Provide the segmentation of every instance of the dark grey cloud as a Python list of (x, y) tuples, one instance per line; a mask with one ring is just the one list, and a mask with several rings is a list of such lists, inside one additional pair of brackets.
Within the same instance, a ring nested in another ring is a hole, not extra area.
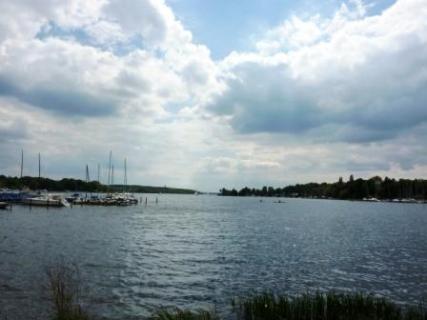
[(29, 131), (28, 133), (27, 123), (24, 121), (14, 121), (6, 125), (0, 125), (0, 142), (13, 141), (18, 141), (22, 139), (25, 139), (29, 137)]
[(0, 95), (5, 96), (13, 97), (21, 101), (62, 116), (85, 116), (89, 117), (106, 116), (114, 114), (117, 110), (118, 105), (116, 101), (109, 97), (104, 97), (87, 92), (83, 89), (79, 90), (71, 87), (68, 89), (53, 86), (48, 88), (41, 86), (36, 86), (30, 89), (24, 89), (19, 87), (14, 80), (9, 78), (4, 75), (0, 75)]
[(3, 77), (0, 73), (0, 95), (9, 96), (13, 96), (19, 93), (19, 91), (17, 87), (9, 80), (4, 76)]
[(83, 92), (75, 90), (67, 90), (59, 89), (55, 90), (43, 89), (37, 89), (24, 93), (20, 98), (24, 101), (31, 104), (56, 113), (69, 116), (106, 116), (115, 113), (117, 105), (110, 100), (105, 98), (99, 97)]
[[(401, 75), (395, 75), (396, 68), (392, 66), (392, 60), (389, 64), (373, 62), (352, 73), (345, 74), (315, 83), (303, 82), (292, 78), (286, 65), (266, 66), (254, 63), (245, 63), (234, 69), (235, 78), (228, 80), (226, 91), (216, 97), (207, 107), (209, 111), (215, 114), (231, 116), (230, 125), (239, 133), (257, 133), (262, 132), (317, 135), (312, 137), (324, 140), (354, 142), (363, 142), (378, 141), (393, 138), (401, 132), (427, 122), (427, 77), (414, 83), (410, 78), (417, 71), (403, 64), (399, 64)], [(321, 129), (326, 126), (335, 128), (333, 132)], [(321, 138), (317, 134), (327, 134)], [(423, 54), (427, 57), (427, 49)]]
[(272, 132), (299, 133), (304, 132), (319, 125), (321, 121), (310, 96), (306, 95), (303, 88), (289, 79), (289, 70), (284, 66), (264, 66), (253, 63), (246, 63), (238, 67), (235, 71), (237, 78), (230, 79), (228, 83), (228, 90), (223, 94), (217, 96), (213, 103), (207, 106), (209, 111), (222, 115), (233, 115), (231, 122), (234, 129), (241, 133)]
[(314, 128), (307, 132), (304, 132), (311, 140), (322, 143), (327, 142), (336, 142), (359, 143), (368, 143), (376, 141), (376, 142), (388, 140), (396, 137), (396, 130), (391, 129), (387, 130), (382, 128), (369, 127), (357, 125), (345, 122), (337, 123), (322, 125), (324, 126)]
[[(287, 53), (285, 57), (267, 56), (255, 53), (251, 56), (234, 56), (228, 70), (231, 75), (225, 80), (226, 90), (219, 94), (207, 105), (207, 109), (214, 114), (227, 116), (233, 129), (239, 133), (284, 133), (296, 135), (305, 135), (314, 139), (325, 141), (364, 142), (381, 141), (393, 138), (422, 124), (427, 122), (427, 41), (424, 35), (427, 29), (416, 25), (417, 29), (409, 31), (402, 29), (390, 30), (375, 21), (390, 22), (388, 18), (380, 16), (378, 20), (361, 20), (360, 24), (366, 24), (362, 33), (359, 25), (348, 23), (348, 32), (342, 34), (338, 31), (338, 39), (334, 39), (334, 35), (320, 44)], [(411, 12), (414, 18), (423, 18), (415, 13)]]
[(390, 164), (387, 162), (382, 161), (378, 160), (369, 161), (369, 159), (368, 159), (364, 161), (349, 161), (345, 162), (343, 166), (345, 170), (350, 171), (358, 172), (359, 171), (370, 171), (375, 172), (382, 171), (386, 171), (390, 170)]

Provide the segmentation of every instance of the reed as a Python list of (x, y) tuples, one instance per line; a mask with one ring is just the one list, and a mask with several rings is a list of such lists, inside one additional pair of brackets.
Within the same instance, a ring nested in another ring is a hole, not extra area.
[[(293, 297), (286, 295), (280, 295), (278, 296), (268, 293), (263, 294), (240, 300), (236, 299), (232, 303), (234, 314), (226, 319), (249, 320), (427, 320), (427, 310), (421, 306), (417, 308), (403, 308), (385, 299), (359, 293), (347, 294), (340, 294), (331, 292), (326, 294), (317, 293), (315, 294), (305, 294)], [(151, 319), (156, 320), (203, 320), (220, 319), (216, 314), (205, 311), (192, 312), (187, 310), (176, 310), (172, 311), (162, 310)]]
[(203, 310), (199, 310), (194, 312), (193, 311), (177, 309), (171, 310), (166, 309), (162, 309), (155, 314), (152, 318), (152, 320), (220, 320), (220, 319), (215, 312), (211, 312)]
[(79, 302), (81, 287), (80, 273), (78, 267), (75, 265), (69, 265), (62, 263), (60, 263), (55, 266), (47, 269), (48, 284), (54, 310), (54, 320), (87, 320), (91, 319), (87, 313), (82, 308)]
[[(409, 308), (400, 306), (386, 299), (360, 293), (337, 293), (333, 292), (319, 293), (307, 293), (295, 296), (283, 295), (277, 295), (266, 293), (242, 299), (233, 299), (232, 304), (232, 314), (225, 319), (248, 320), (427, 320), (427, 309), (423, 306)], [(54, 308), (54, 320), (89, 320), (94, 318), (89, 316), (81, 307), (80, 300), (81, 283), (79, 271), (76, 266), (62, 263), (48, 270), (49, 288)], [(194, 311), (177, 309), (161, 309), (151, 316), (150, 320), (220, 320), (221, 318), (216, 312), (200, 310)]]
[(237, 320), (275, 320), (279, 319), (294, 320), (427, 320), (427, 310), (421, 306), (417, 308), (403, 308), (385, 299), (359, 293), (347, 294), (340, 294), (331, 292), (326, 294), (319, 293), (313, 294), (305, 294), (293, 297), (285, 295), (276, 296), (268, 293), (241, 300), (234, 300), (233, 303), (234, 312)]

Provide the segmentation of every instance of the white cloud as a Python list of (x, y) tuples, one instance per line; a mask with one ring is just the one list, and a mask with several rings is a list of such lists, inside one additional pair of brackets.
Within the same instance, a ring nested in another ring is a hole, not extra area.
[[(1, 127), (3, 157), (8, 154), (5, 171), (13, 174), (15, 166), (11, 157), (13, 148), (25, 147), (27, 155), (41, 151), (45, 158), (46, 174), (57, 177), (69, 174), (79, 174), (83, 162), (103, 161), (99, 157), (107, 155), (109, 150), (114, 150), (117, 158), (132, 155), (128, 166), (143, 170), (145, 174), (135, 175), (140, 183), (148, 177), (157, 178), (152, 184), (168, 184), (167, 175), (178, 186), (191, 186), (191, 175), (184, 180), (183, 168), (192, 145), (197, 144), (198, 136), (202, 137), (203, 125), (193, 118), (191, 123), (180, 119), (179, 110), (204, 98), (216, 85), (215, 66), (206, 47), (192, 43), (191, 33), (183, 27), (163, 1), (53, 1), (23, 1), (0, 4), (0, 93), (2, 122)], [(131, 45), (128, 52), (115, 52), (126, 45)], [(137, 165), (141, 157), (145, 159), (143, 166)], [(173, 113), (168, 112), (173, 105)]]
[[(80, 115), (95, 114), (113, 114), (120, 111), (138, 108), (138, 112), (164, 114), (164, 109), (171, 103), (178, 105), (190, 100), (196, 103), (216, 87), (216, 67), (210, 58), (210, 52), (206, 47), (192, 43), (191, 33), (184, 28), (163, 1), (142, 0), (138, 1), (70, 1), (64, 2), (49, 2), (43, 3), (25, 2), (18, 5), (4, 5), (19, 26), (22, 18), (18, 12), (26, 12), (34, 23), (30, 33), (24, 28), (20, 31), (28, 37), (21, 38), (18, 33), (6, 28), (5, 40), (0, 47), (2, 62), (0, 66), (0, 77), (3, 94), (16, 97), (22, 101), (59, 113)], [(116, 55), (114, 49), (135, 40), (135, 37), (142, 37), (142, 48), (136, 42), (130, 52), (124, 55)], [(78, 32), (85, 34), (92, 39), (88, 43)], [(43, 38), (35, 38), (41, 31)], [(86, 106), (77, 107), (78, 103)]]
[[(251, 54), (233, 54), (224, 61), (222, 66), (228, 74), (227, 89), (216, 96), (207, 108), (214, 113), (228, 116), (234, 129), (244, 133), (269, 132), (280, 132), (300, 134), (323, 133), (332, 140), (358, 141), (357, 136), (348, 130), (362, 131), (361, 141), (391, 138), (411, 128), (427, 121), (427, 96), (424, 89), (427, 85), (427, 73), (425, 68), (419, 68), (427, 65), (427, 7), (425, 2), (413, 0), (399, 2), (378, 16), (364, 17), (365, 12), (361, 3), (357, 1), (356, 14), (350, 13), (345, 5), (328, 23), (316, 17), (305, 22), (295, 17), (267, 34), (268, 41), (261, 40), (261, 50)], [(340, 137), (329, 131), (328, 127), (338, 130), (346, 130)], [(330, 27), (337, 24), (338, 19), (340, 28)], [(282, 45), (285, 38), (288, 44)]]
[(255, 45), (258, 50), (261, 54), (268, 55), (276, 54), (285, 51), (294, 51), (308, 46), (312, 46), (317, 43), (327, 41), (337, 32), (351, 21), (359, 20), (365, 17), (366, 13), (367, 7), (361, 0), (350, 1), (351, 7), (343, 3), (331, 19), (325, 19), (318, 15), (311, 17), (307, 19), (303, 19), (295, 15), (278, 26), (268, 31)]
[(16, 173), (16, 161), (12, 155), (22, 146), (31, 157), (41, 150), (47, 175), (58, 177), (68, 175), (83, 176), (85, 162), (94, 168), (98, 162), (105, 164), (109, 151), (113, 149), (119, 177), (122, 158), (128, 156), (132, 183), (185, 186), (213, 190), (222, 187), (259, 186), (266, 184), (282, 185), (291, 182), (329, 179), (355, 171), (362, 175), (395, 173), (415, 176), (421, 174), (427, 163), (423, 137), (427, 123), (427, 6), (423, 0), (401, 0), (380, 15), (368, 16), (369, 7), (359, 0), (341, 6), (331, 18), (316, 16), (311, 18), (291, 17), (259, 38), (252, 52), (234, 52), (221, 61), (214, 62), (206, 45), (194, 43), (192, 35), (162, 0), (119, 1), (115, 0), (50, 0), (46, 1), (4, 1), (0, 3), (0, 146), (2, 172)]

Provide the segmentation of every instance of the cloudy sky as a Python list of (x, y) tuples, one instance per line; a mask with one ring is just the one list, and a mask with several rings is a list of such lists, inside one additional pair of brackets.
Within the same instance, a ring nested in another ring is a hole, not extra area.
[(398, 177), (427, 177), (427, 0), (359, 0), (339, 1), (241, 0), (0, 0), (0, 174), (18, 175), (21, 148), (25, 154), (24, 175), (37, 175), (37, 153), (42, 153), (42, 175), (54, 178), (69, 177), (84, 178), (86, 163), (95, 179), (97, 163), (103, 167), (101, 180), (106, 183), (108, 154), (112, 149), (117, 182), (122, 181), (123, 159), (128, 158), (128, 182), (134, 184), (178, 186), (214, 192), (221, 187), (259, 187), (263, 185), (281, 186), (297, 182), (320, 181), (335, 181), (341, 176), (369, 177), (375, 175)]

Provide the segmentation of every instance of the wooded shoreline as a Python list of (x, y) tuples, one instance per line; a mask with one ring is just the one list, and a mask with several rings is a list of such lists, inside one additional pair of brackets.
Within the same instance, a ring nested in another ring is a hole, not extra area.
[[(60, 192), (72, 191), (81, 192), (122, 192), (124, 187), (121, 184), (107, 185), (102, 184), (97, 181), (92, 181), (86, 182), (80, 179), (64, 178), (60, 180), (55, 180), (47, 178), (42, 178), (25, 176), (21, 178), (17, 177), (8, 177), (0, 174), (0, 188), (4, 188), (16, 190), (30, 189), (31, 190), (44, 190)], [(162, 186), (152, 186), (126, 185), (126, 192), (143, 193), (159, 193), (182, 194), (193, 194), (197, 191), (191, 189), (177, 188)]]
[(386, 177), (383, 179), (378, 176), (373, 177), (369, 179), (355, 179), (351, 175), (349, 179), (346, 183), (341, 177), (337, 182), (331, 183), (315, 183), (299, 184), (276, 188), (264, 186), (263, 188), (259, 189), (245, 187), (240, 190), (233, 189), (229, 190), (225, 188), (220, 190), (220, 195), (225, 196), (251, 196), (274, 197), (290, 197), (313, 198), (339, 199), (346, 200), (388, 200), (392, 201), (401, 199), (420, 200), (424, 201), (427, 200), (427, 180), (421, 179), (401, 179), (397, 180)]

